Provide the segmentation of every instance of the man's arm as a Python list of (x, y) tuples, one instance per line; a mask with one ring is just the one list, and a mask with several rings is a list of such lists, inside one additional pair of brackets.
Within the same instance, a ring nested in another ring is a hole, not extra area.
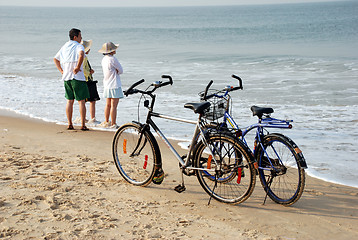
[(81, 72), (80, 68), (83, 62), (84, 58), (84, 52), (82, 51), (79, 52), (79, 57), (76, 68), (73, 70), (74, 74), (77, 74), (80, 70)]
[(57, 68), (61, 73), (62, 74), (63, 74), (63, 70), (61, 66), (60, 61), (58, 59), (54, 58), (54, 62)]

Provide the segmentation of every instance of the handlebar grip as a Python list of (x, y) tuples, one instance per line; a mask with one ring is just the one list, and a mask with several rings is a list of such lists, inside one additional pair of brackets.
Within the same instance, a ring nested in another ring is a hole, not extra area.
[(237, 79), (239, 81), (239, 85), (238, 89), (243, 89), (242, 80), (240, 77), (233, 74), (232, 77), (233, 78)]
[(133, 92), (132, 89), (133, 91), (133, 87), (134, 88), (145, 81), (146, 80), (142, 79), (138, 81), (131, 86), (125, 91), (124, 92), (125, 96), (127, 96)]
[(169, 79), (169, 84), (172, 85), (173, 83), (172, 77), (169, 75), (162, 75), (163, 80), (165, 78)]
[(159, 84), (161, 85), (157, 87), (162, 87), (170, 84), (171, 86), (173, 83), (173, 81), (171, 76), (169, 75), (164, 75), (160, 76), (164, 79), (165, 78), (169, 79), (169, 81)]
[(160, 87), (162, 87), (170, 84), (171, 86), (172, 84), (172, 82), (165, 82), (161, 84)]
[(211, 80), (208, 84), (205, 90), (204, 95), (202, 98), (204, 101), (208, 99), (207, 97), (207, 93), (211, 85), (213, 84), (213, 80)]
[(242, 89), (242, 86), (238, 87), (235, 87), (230, 90), (233, 91), (237, 90)]

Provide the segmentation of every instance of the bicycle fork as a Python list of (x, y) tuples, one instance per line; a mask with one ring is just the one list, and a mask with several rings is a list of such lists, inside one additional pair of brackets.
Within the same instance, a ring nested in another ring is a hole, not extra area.
[[(129, 156), (131, 157), (138, 156), (141, 152), (145, 146), (146, 144), (146, 140), (147, 142), (146, 137), (143, 144), (141, 148), (138, 150), (139, 147), (141, 142), (142, 142), (143, 135), (145, 130), (146, 130), (147, 127), (148, 129), (148, 125), (143, 125), (140, 131), (140, 136), (136, 145), (133, 151)], [(137, 150), (137, 154), (136, 152)]]

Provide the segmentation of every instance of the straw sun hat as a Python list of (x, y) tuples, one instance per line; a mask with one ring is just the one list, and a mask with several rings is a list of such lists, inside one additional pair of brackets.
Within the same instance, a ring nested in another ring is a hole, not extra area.
[(85, 53), (89, 51), (91, 47), (92, 43), (92, 40), (86, 40), (88, 41), (84, 40), (80, 43), (84, 46), (85, 50)]
[(111, 42), (108, 42), (103, 44), (101, 49), (98, 52), (106, 54), (110, 53), (114, 51), (116, 51), (117, 47), (118, 49), (119, 44), (115, 44)]

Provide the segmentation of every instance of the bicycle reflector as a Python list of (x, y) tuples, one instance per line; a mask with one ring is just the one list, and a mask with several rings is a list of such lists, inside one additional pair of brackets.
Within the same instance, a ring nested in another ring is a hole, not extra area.
[(146, 169), (147, 167), (148, 159), (148, 155), (145, 155), (145, 159), (143, 167), (143, 169)]
[(211, 167), (212, 155), (209, 155), (207, 162), (207, 169), (211, 169)]
[(297, 147), (294, 149), (297, 154), (299, 154), (303, 152)]
[(123, 142), (123, 153), (126, 154), (127, 154), (126, 147), (127, 143), (127, 139), (124, 139)]
[(237, 183), (240, 184), (242, 175), (242, 168), (238, 168), (238, 174)]

